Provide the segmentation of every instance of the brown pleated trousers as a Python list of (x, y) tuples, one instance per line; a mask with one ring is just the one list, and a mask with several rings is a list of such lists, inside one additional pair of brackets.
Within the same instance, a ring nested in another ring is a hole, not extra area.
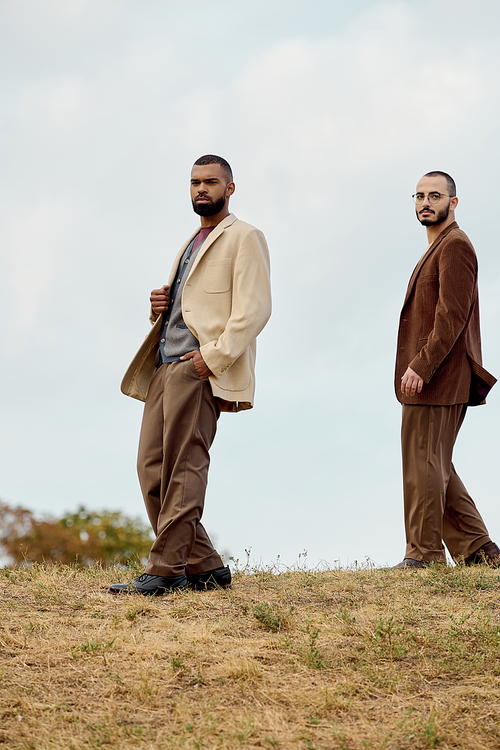
[(210, 462), (209, 451), (215, 436), (220, 409), (212, 393), (208, 379), (200, 380), (191, 359), (186, 361), (163, 364), (156, 372), (152, 380), (145, 405), (138, 452), (138, 476), (148, 515), (156, 537), (151, 550), (145, 572), (153, 575), (174, 576), (206, 572), (223, 566), (223, 561), (215, 550), (200, 520), (202, 516)]
[(455, 562), (460, 562), (490, 540), (486, 527), (473, 501), (455, 470), (452, 461), (452, 454), (455, 441), (466, 414), (467, 406), (463, 404), (448, 406), (405, 405), (403, 407), (401, 439), (402, 445), (404, 503), (406, 538), (407, 544), (405, 557), (420, 561), (445, 562), (446, 558), (443, 541)]

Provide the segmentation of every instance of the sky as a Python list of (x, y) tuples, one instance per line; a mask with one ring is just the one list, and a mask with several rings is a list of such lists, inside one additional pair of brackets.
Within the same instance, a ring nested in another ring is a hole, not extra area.
[[(120, 394), (120, 380), (149, 328), (149, 293), (167, 281), (174, 256), (198, 224), (188, 196), (191, 164), (203, 153), (221, 154), (233, 165), (236, 187), (230, 210), (264, 231), (271, 251), (274, 312), (258, 343), (256, 402), (251, 412), (222, 415), (213, 449), (204, 521), (219, 549), (239, 562), (282, 569), (299, 564), (316, 567), (395, 564), (405, 555), (399, 437), (401, 408), (394, 395), (394, 359), (399, 314), (411, 272), (427, 245), (425, 231), (417, 222), (411, 196), (421, 175), (438, 168), (454, 175), (460, 202), (455, 217), (474, 243), (479, 259), (484, 366), (500, 378), (500, 262), (495, 227), (500, 118), (500, 7), (497, 0), (341, 1), (337, 0), (186, 3), (169, 0), (0, 0), (0, 500), (44, 515), (74, 512), (81, 503), (92, 510), (117, 510), (147, 520), (136, 475), (136, 453), (143, 405)], [(500, 389), (497, 385), (484, 406), (470, 410), (455, 447), (455, 466), (479, 507), (493, 539), (500, 540), (496, 466), (499, 445)]]

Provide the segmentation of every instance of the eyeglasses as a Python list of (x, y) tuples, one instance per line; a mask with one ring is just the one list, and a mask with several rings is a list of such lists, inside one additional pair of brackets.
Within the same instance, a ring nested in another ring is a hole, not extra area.
[(423, 203), (425, 197), (428, 197), (430, 204), (436, 204), (440, 201), (441, 197), (453, 197), (446, 194), (442, 194), (438, 192), (432, 192), (427, 195), (422, 193), (417, 193), (412, 196), (414, 203), (418, 205)]

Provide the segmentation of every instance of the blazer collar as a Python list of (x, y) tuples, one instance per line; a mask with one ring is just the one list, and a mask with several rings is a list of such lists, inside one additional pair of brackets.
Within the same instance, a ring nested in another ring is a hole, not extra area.
[(458, 228), (458, 223), (455, 221), (446, 227), (438, 236), (430, 246), (416, 265), (409, 282), (405, 300), (406, 302), (411, 292), (417, 277), (421, 269), (424, 264), (442, 241), (449, 233), (453, 229)]

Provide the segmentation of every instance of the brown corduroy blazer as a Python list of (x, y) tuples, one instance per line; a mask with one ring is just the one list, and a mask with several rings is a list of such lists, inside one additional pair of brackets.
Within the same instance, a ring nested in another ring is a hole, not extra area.
[[(487, 393), (497, 380), (482, 367), (480, 324), (477, 280), (478, 268), (475, 251), (466, 234), (454, 222), (445, 228), (428, 249), (414, 270), (409, 283), (400, 319), (396, 359), (395, 388), (398, 400), (405, 404), (446, 405), (465, 403), (472, 405), (483, 403)], [(412, 397), (401, 394), (401, 379), (408, 366), (424, 379), (422, 392)]]

